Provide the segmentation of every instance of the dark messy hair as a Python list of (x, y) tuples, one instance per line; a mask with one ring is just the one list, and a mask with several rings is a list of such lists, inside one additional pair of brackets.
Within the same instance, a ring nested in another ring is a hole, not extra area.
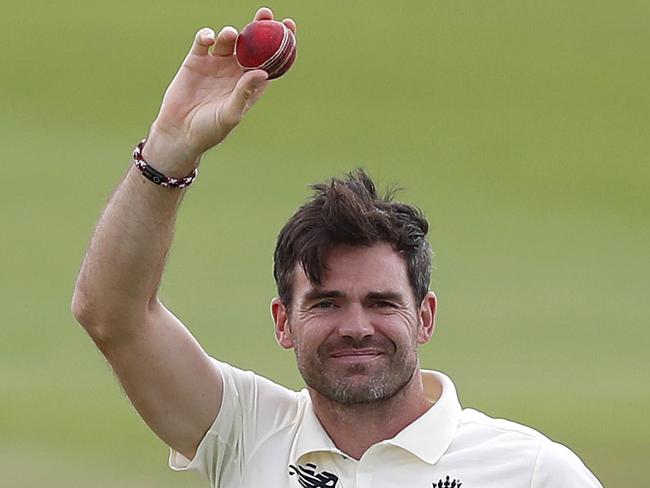
[(395, 191), (389, 190), (383, 198), (378, 197), (374, 183), (363, 170), (359, 169), (347, 174), (345, 180), (334, 178), (327, 182), (310, 186), (314, 191), (312, 198), (297, 210), (279, 233), (274, 256), (274, 273), (279, 297), (287, 307), (291, 304), (293, 273), (296, 264), (300, 264), (311, 283), (320, 285), (326, 266), (325, 260), (329, 251), (338, 245), (369, 246), (379, 243), (388, 243), (405, 258), (409, 281), (416, 298), (420, 303), (428, 291), (431, 272), (431, 249), (426, 237), (429, 226), (421, 211), (412, 205), (393, 201)]

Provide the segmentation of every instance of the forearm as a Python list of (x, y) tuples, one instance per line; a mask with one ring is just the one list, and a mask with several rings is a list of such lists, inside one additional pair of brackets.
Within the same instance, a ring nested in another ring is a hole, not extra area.
[[(78, 320), (99, 339), (126, 333), (124, 329), (142, 322), (148, 309), (154, 304), (172, 239), (176, 214), (185, 190), (169, 189), (153, 184), (132, 167), (112, 196), (96, 227), (78, 277), (73, 300), (73, 310)], [(186, 157), (181, 161), (163, 144), (146, 143), (143, 157), (162, 172), (172, 176), (189, 173), (197, 163), (198, 158)]]

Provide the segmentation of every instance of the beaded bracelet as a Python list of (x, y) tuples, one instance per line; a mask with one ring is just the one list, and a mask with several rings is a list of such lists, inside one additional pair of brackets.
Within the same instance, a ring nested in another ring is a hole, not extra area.
[(171, 188), (182, 189), (192, 185), (198, 174), (198, 168), (196, 168), (186, 177), (179, 179), (166, 176), (149, 165), (142, 157), (142, 151), (147, 138), (143, 138), (133, 151), (133, 161), (136, 168), (148, 179), (154, 183), (161, 186)]

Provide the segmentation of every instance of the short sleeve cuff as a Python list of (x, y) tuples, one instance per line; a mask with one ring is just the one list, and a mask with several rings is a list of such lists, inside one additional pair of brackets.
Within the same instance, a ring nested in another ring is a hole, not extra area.
[(233, 420), (234, 405), (230, 405), (228, 400), (236, 397), (230, 371), (231, 366), (213, 359), (213, 360), (221, 375), (223, 387), (222, 392), (221, 406), (212, 424), (198, 445), (196, 453), (193, 459), (189, 459), (179, 452), (170, 447), (169, 466), (173, 471), (185, 471), (194, 470), (206, 474), (209, 469), (209, 465), (216, 449), (220, 448), (219, 444), (220, 430), (223, 437), (228, 437), (229, 432), (225, 432), (232, 428)]

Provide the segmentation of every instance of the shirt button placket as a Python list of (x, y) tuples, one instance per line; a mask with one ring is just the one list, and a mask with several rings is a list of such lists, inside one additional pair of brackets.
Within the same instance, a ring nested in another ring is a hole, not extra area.
[(367, 472), (359, 472), (356, 477), (356, 479), (355, 488), (372, 488), (372, 474)]
[(376, 468), (377, 459), (374, 452), (375, 446), (372, 446), (362, 457), (359, 461), (357, 469), (355, 488), (372, 488), (373, 474)]

